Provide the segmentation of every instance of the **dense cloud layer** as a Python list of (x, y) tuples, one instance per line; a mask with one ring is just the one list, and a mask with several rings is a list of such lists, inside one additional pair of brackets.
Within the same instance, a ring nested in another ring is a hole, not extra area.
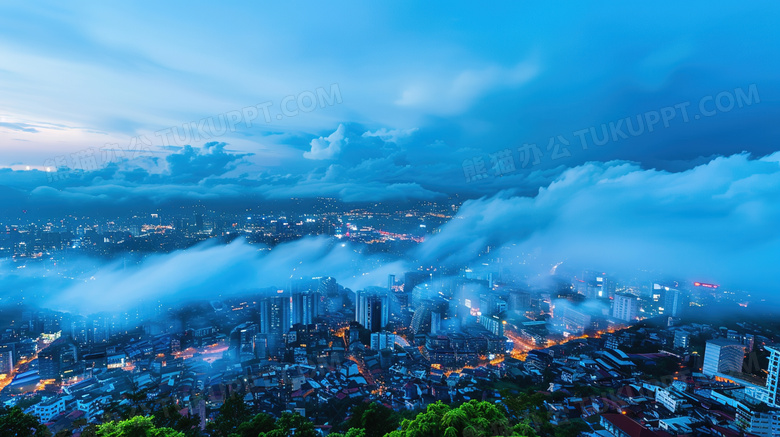
[[(780, 204), (780, 152), (757, 160), (746, 154), (718, 158), (686, 171), (676, 173), (642, 169), (635, 164), (620, 162), (590, 163), (568, 170), (533, 197), (517, 196), (507, 192), (466, 202), (454, 218), (403, 260), (363, 256), (360, 248), (318, 237), (281, 245), (270, 252), (239, 240), (228, 245), (207, 244), (175, 253), (148, 257), (140, 266), (129, 267), (120, 263), (105, 265), (83, 275), (77, 282), (48, 277), (33, 288), (46, 290), (46, 304), (59, 309), (72, 309), (82, 312), (123, 307), (144, 300), (208, 299), (271, 286), (284, 287), (291, 278), (331, 275), (348, 287), (359, 288), (369, 285), (384, 285), (388, 273), (401, 274), (418, 262), (458, 267), (477, 266), (486, 259), (479, 256), (489, 244), (505, 259), (522, 259), (532, 253), (536, 264), (550, 267), (560, 262), (571, 268), (594, 268), (624, 273), (642, 269), (683, 279), (720, 283), (730, 289), (743, 289), (774, 301), (777, 290), (775, 283), (777, 256), (780, 251)], [(0, 280), (8, 291), (30, 289), (42, 270), (24, 275), (7, 263), (0, 268)]]
[(260, 199), (333, 197), (348, 202), (429, 199), (443, 198), (452, 195), (476, 197), (511, 187), (525, 193), (535, 192), (538, 187), (547, 184), (562, 171), (564, 167), (521, 169), (495, 178), (488, 158), (483, 159), (483, 170), (489, 177), (476, 181), (469, 180), (464, 173), (463, 163), (479, 155), (478, 150), (471, 148), (457, 148), (419, 133), (416, 129), (371, 131), (358, 124), (341, 124), (332, 134), (310, 140), (310, 147), (302, 143), (300, 153), (311, 158), (306, 165), (260, 171), (248, 171), (253, 154), (232, 150), (223, 142), (210, 142), (201, 147), (157, 148), (152, 152), (133, 158), (125, 155), (120, 159), (103, 162), (98, 159), (95, 166), (86, 169), (64, 167), (50, 171), (0, 169), (0, 196), (19, 209), (33, 209), (45, 205), (51, 208), (61, 207), (142, 206), (149, 203), (160, 204), (171, 201), (217, 199), (251, 203)]
[(518, 197), (502, 194), (465, 203), (456, 218), (444, 226), (442, 231), (419, 248), (418, 255), (429, 262), (441, 261), (464, 265), (474, 259), (486, 245), (505, 246), (504, 256), (534, 253), (537, 259), (551, 266), (562, 261), (573, 266), (621, 271), (646, 268), (683, 278), (720, 282), (730, 287), (762, 292), (767, 298), (778, 291), (775, 280), (777, 257), (780, 252), (780, 203), (780, 152), (760, 159), (752, 159), (746, 154), (718, 158), (689, 170), (676, 173), (654, 170), (644, 170), (631, 163), (591, 163), (568, 170), (535, 197)]
[(61, 290), (52, 290), (41, 304), (54, 308), (79, 312), (110, 311), (133, 307), (145, 301), (179, 302), (220, 299), (254, 292), (267, 287), (286, 288), (293, 279), (321, 276), (334, 276), (343, 286), (359, 288), (386, 282), (388, 274), (403, 271), (407, 267), (404, 263), (361, 254), (358, 248), (348, 244), (336, 243), (322, 237), (299, 240), (278, 246), (272, 251), (247, 244), (242, 239), (226, 245), (206, 244), (169, 254), (150, 256), (139, 265), (129, 266), (120, 261), (102, 266), (72, 282), (61, 281)]
[[(4, 97), (0, 105), (0, 219), (23, 223), (37, 212), (50, 219), (67, 214), (137, 210), (208, 201), (235, 208), (255, 206), (265, 199), (332, 197), (346, 202), (469, 199), (458, 216), (408, 258), (466, 266), (488, 245), (538, 255), (542, 262), (580, 264), (595, 268), (650, 267), (668, 272), (769, 291), (778, 250), (778, 138), (780, 134), (780, 38), (775, 38), (778, 4), (743, 5), (739, 11), (693, 2), (668, 8), (617, 2), (556, 8), (519, 2), (505, 5), (501, 15), (474, 2), (447, 9), (416, 3), (351, 7), (351, 15), (324, 3), (308, 5), (309, 15), (283, 5), (250, 6), (244, 15), (227, 8), (188, 8), (156, 3), (156, 15), (142, 5), (101, 7), (57, 4), (56, 9), (18, 4), (0, 5), (0, 78)], [(115, 287), (126, 297), (182, 294), (225, 286), (224, 277), (234, 278), (230, 290), (281, 280), (297, 261), (318, 274), (340, 275), (339, 265), (321, 264), (338, 253), (307, 240), (263, 254), (244, 244), (203, 247), (151, 259), (139, 268), (102, 267), (93, 281), (69, 290), (66, 297), (88, 296), (100, 304), (100, 287)], [(29, 287), (30, 272), (0, 272), (0, 285)], [(196, 282), (187, 266), (202, 263), (205, 256), (227, 260), (198, 270)], [(266, 282), (254, 272), (278, 259)], [(322, 260), (287, 252), (294, 248), (320, 254)], [(63, 284), (47, 280), (44, 288), (58, 294)], [(630, 132), (626, 120), (643, 120), (643, 128)], [(200, 23), (209, 21), (214, 32), (204, 32)], [(327, 91), (329, 103), (312, 99)], [(165, 277), (157, 263), (176, 274)]]

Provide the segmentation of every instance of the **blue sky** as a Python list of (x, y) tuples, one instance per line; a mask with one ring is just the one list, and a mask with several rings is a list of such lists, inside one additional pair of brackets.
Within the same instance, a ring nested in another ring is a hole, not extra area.
[[(345, 199), (430, 198), (457, 192), (475, 197), (510, 188), (527, 194), (550, 183), (566, 169), (590, 161), (627, 160), (648, 168), (681, 171), (719, 156), (748, 151), (758, 158), (777, 150), (780, 91), (780, 35), (773, 20), (780, 6), (766, 2), (731, 8), (704, 3), (627, 5), (621, 2), (534, 5), (511, 2), (489, 9), (476, 4), (396, 2), (370, 5), (359, 2), (242, 5), (229, 7), (200, 3), (137, 2), (121, 5), (9, 2), (0, 7), (0, 139), (0, 184), (27, 193), (41, 187), (47, 194), (106, 193), (124, 188), (135, 193), (165, 185), (172, 197), (221, 195), (208, 187), (229, 187), (238, 194), (248, 185), (263, 196), (333, 196)], [(567, 147), (569, 154), (553, 160), (546, 147), (550, 138), (560, 136), (573, 144), (576, 131), (690, 101), (694, 109), (702, 98), (752, 86), (761, 98), (754, 104), (684, 124), (679, 113), (671, 126), (594, 147)], [(168, 144), (154, 133), (268, 102), (273, 117), (269, 122), (242, 123), (226, 134)], [(464, 161), (481, 157), (489, 165), (491, 152), (510, 149), (517, 170), (471, 182), (465, 177)], [(291, 116), (276, 117), (285, 99), (336, 86), (340, 101)], [(37, 170), (62, 162), (74, 170), (103, 171), (99, 179), (89, 174), (63, 182)], [(544, 154), (537, 164), (520, 168), (519, 146), (536, 143)], [(100, 149), (127, 149), (140, 137), (151, 141), (144, 156), (110, 155)], [(97, 149), (97, 167), (78, 162), (73, 154)], [(205, 174), (198, 165), (212, 159)], [(208, 142), (225, 143), (219, 147), (204, 148)]]
[[(546, 261), (621, 269), (641, 266), (687, 277), (774, 293), (780, 214), (780, 35), (778, 2), (732, 3), (692, 2), (504, 3), (489, 7), (473, 2), (274, 2), (224, 6), (201, 2), (137, 2), (118, 4), (19, 1), (0, 4), (0, 203), (11, 218), (33, 207), (47, 207), (56, 213), (76, 207), (132, 206), (207, 199), (254, 203), (259, 199), (330, 196), (346, 201), (468, 198), (459, 215), (413, 254), (418, 260), (468, 263), (486, 244), (536, 255)], [(233, 116), (233, 130), (166, 142), (157, 133), (226, 122)], [(332, 100), (306, 110), (290, 111), (285, 102), (297, 106), (324, 90)], [(269, 120), (257, 113), (257, 105), (269, 109)]]

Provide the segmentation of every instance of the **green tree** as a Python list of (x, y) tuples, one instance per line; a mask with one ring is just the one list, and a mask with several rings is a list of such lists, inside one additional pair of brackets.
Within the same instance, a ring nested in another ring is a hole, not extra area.
[(394, 431), (388, 434), (388, 437), (438, 437), (444, 434), (444, 430), (441, 426), (442, 419), (445, 414), (450, 411), (450, 407), (440, 401), (429, 405), (424, 411), (419, 413), (414, 419), (406, 419), (402, 421), (400, 430)]
[(529, 437), (537, 437), (537, 434), (533, 427), (524, 422), (516, 424), (513, 428), (514, 433), (518, 435)]
[(267, 414), (261, 413), (254, 416), (250, 421), (242, 423), (237, 429), (237, 434), (241, 437), (256, 437), (262, 433), (266, 433), (274, 430), (276, 426), (274, 418)]
[(134, 416), (136, 417), (118, 422), (112, 421), (98, 426), (97, 433), (97, 437), (186, 437), (183, 433), (170, 428), (159, 428), (154, 425), (153, 421), (154, 417)]
[(328, 434), (328, 437), (366, 437), (366, 432), (364, 429), (360, 428), (351, 428), (353, 429), (349, 429), (346, 433), (332, 433)]
[(170, 403), (163, 406), (154, 412), (153, 421), (155, 426), (160, 427), (165, 427), (180, 431), (189, 437), (195, 437), (201, 435), (199, 426), (201, 421), (197, 415), (189, 415), (185, 416), (181, 414), (179, 408), (175, 405)]
[(132, 392), (125, 393), (125, 397), (136, 411), (141, 408), (147, 398), (147, 390), (138, 390), (134, 387)]
[(116, 401), (109, 401), (103, 408), (104, 412), (102, 416), (103, 421), (109, 421), (113, 420), (118, 421), (129, 419), (139, 414), (139, 409), (128, 404), (121, 404)]
[(17, 407), (23, 411), (32, 406), (42, 401), (43, 395), (37, 394), (31, 397), (26, 397), (19, 400), (15, 405)]
[(381, 404), (374, 402), (370, 403), (362, 403), (358, 405), (353, 409), (352, 416), (347, 422), (347, 429), (363, 429), (365, 432), (365, 437), (382, 437), (391, 432), (397, 429), (400, 423), (400, 418), (392, 409), (388, 408)]
[(97, 437), (97, 433), (98, 427), (100, 425), (93, 424), (91, 424), (84, 427), (81, 433), (81, 437)]
[(217, 437), (227, 437), (237, 432), (239, 427), (242, 423), (250, 421), (252, 417), (250, 409), (238, 394), (232, 394), (223, 404), (220, 408), (219, 413), (216, 419), (207, 425), (207, 430)]
[(48, 428), (40, 423), (36, 417), (25, 413), (19, 407), (15, 407), (10, 409), (0, 408), (0, 429), (3, 435), (19, 437), (50, 437), (51, 433)]
[(527, 427), (518, 427), (512, 428), (503, 410), (494, 404), (489, 402), (472, 400), (456, 408), (452, 408), (440, 402), (429, 405), (427, 409), (411, 420), (402, 420), (401, 428), (386, 435), (389, 437), (487, 437), (492, 436), (535, 437), (535, 433)]
[(319, 435), (315, 432), (313, 423), (306, 418), (297, 413), (291, 413), (285, 412), (275, 423), (275, 429), (264, 433), (260, 433), (258, 437), (316, 437)]
[(554, 437), (575, 437), (586, 431), (590, 431), (591, 429), (583, 420), (579, 419), (575, 419), (568, 422), (559, 425), (555, 427), (554, 432)]
[(538, 393), (522, 393), (516, 396), (506, 396), (504, 402), (511, 414), (520, 417), (526, 412), (535, 410), (542, 406), (547, 398), (544, 394), (536, 392)]
[(451, 428), (453, 429), (448, 432), (452, 435), (491, 436), (498, 436), (511, 435), (511, 429), (507, 418), (502, 410), (492, 403), (473, 400), (445, 414), (442, 420), (442, 424), (447, 427), (445, 433)]

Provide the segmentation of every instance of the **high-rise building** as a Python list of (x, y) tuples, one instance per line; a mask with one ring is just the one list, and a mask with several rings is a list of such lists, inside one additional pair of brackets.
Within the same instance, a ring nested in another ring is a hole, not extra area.
[(38, 354), (39, 374), (42, 379), (59, 379), (63, 370), (69, 366), (75, 364), (78, 360), (78, 350), (76, 344), (69, 338), (61, 337)]
[(268, 334), (258, 333), (255, 337), (255, 354), (257, 358), (262, 359), (267, 359), (269, 356), (269, 347)]
[(755, 399), (745, 398), (735, 401), (736, 405), (736, 413), (735, 422), (737, 426), (745, 432), (760, 437), (774, 437), (780, 435), (780, 410), (776, 408), (769, 408)]
[(61, 316), (60, 316), (55, 313), (50, 313), (46, 312), (40, 317), (42, 325), (42, 333), (54, 333), (60, 331)]
[(628, 294), (616, 294), (614, 297), (612, 312), (613, 317), (617, 319), (630, 322), (636, 320), (638, 316), (639, 302), (635, 296)]
[(390, 295), (390, 306), (391, 318), (403, 323), (411, 318), (411, 313), (409, 310), (410, 294), (406, 293), (401, 290), (394, 290)]
[(585, 330), (591, 328), (592, 317), (585, 308), (576, 305), (564, 299), (558, 299), (553, 302), (553, 326), (565, 333), (576, 335), (582, 334)]
[(423, 334), (431, 332), (431, 326), (432, 316), (431, 301), (425, 301), (418, 306), (413, 315), (411, 323), (411, 329), (414, 334)]
[(255, 338), (258, 333), (258, 327), (256, 324), (249, 322), (245, 322), (235, 327), (230, 334), (230, 343), (229, 348), (230, 356), (236, 360), (241, 360), (242, 355), (243, 356), (255, 357)]
[(440, 298), (431, 301), (431, 327), (430, 334), (436, 334), (442, 332), (442, 326), (443, 322), (447, 319), (449, 307), (449, 302), (444, 299)]
[(260, 300), (260, 331), (264, 334), (275, 334), (282, 335), (290, 329), (289, 314), (290, 305), (285, 305), (286, 299), (280, 293), (279, 295), (266, 297)]
[(770, 352), (766, 389), (769, 395), (769, 403), (775, 406), (780, 406), (780, 346), (767, 346), (764, 348)]
[(78, 343), (83, 345), (88, 343), (89, 334), (88, 323), (86, 318), (82, 316), (77, 316), (72, 320), (71, 325), (71, 335), (74, 340)]
[(322, 301), (321, 297), (333, 292), (335, 286), (335, 291), (337, 294), (337, 286), (334, 279), (329, 277), (325, 278), (318, 278), (303, 279), (292, 281), (290, 285), (291, 309), (291, 325), (300, 323), (306, 325), (313, 324), (319, 316), (325, 309), (325, 305)]
[(439, 333), (442, 329), (442, 323), (448, 319), (449, 303), (446, 299), (440, 298), (434, 299), (425, 299), (420, 302), (411, 319), (411, 329), (413, 333), (418, 334), (429, 333), (434, 334)]
[(344, 308), (344, 296), (339, 292), (339, 287), (335, 279), (331, 277), (323, 277), (319, 279), (318, 290), (319, 298), (320, 302), (319, 309), (320, 314), (331, 314), (340, 311)]
[(584, 295), (589, 299), (596, 299), (612, 297), (614, 293), (614, 286), (607, 276), (606, 273), (592, 270), (585, 270), (582, 274), (582, 278), (579, 280), (574, 280), (577, 286), (577, 291)]
[(315, 323), (316, 318), (319, 316), (319, 296), (318, 292), (310, 290), (299, 290), (292, 292), (290, 297), (291, 307), (291, 325), (298, 324), (302, 324), (307, 325)]
[(389, 299), (387, 290), (379, 287), (369, 287), (364, 290), (357, 291), (356, 308), (356, 321), (372, 332), (378, 332), (388, 324), (389, 320)]
[(410, 294), (410, 299), (409, 301), (411, 308), (415, 310), (420, 308), (426, 301), (430, 300), (430, 298), (437, 295), (434, 291), (432, 286), (428, 283), (424, 283), (416, 286), (408, 293), (404, 287), (404, 292)]
[(391, 349), (394, 347), (395, 339), (395, 334), (388, 332), (377, 332), (371, 334), (370, 347), (374, 350)]
[(509, 310), (514, 311), (524, 311), (530, 309), (531, 305), (531, 294), (528, 292), (517, 290), (512, 290), (509, 295)]
[(88, 338), (88, 341), (93, 344), (104, 343), (108, 341), (112, 333), (110, 316), (104, 313), (92, 316)]
[(479, 323), (483, 326), (489, 331), (495, 335), (499, 336), (503, 336), (504, 332), (504, 322), (503, 318), (499, 315), (480, 315), (479, 318)]
[(663, 314), (672, 317), (678, 317), (682, 315), (685, 309), (689, 305), (688, 302), (687, 295), (681, 290), (664, 287), (663, 310)]
[(746, 352), (752, 352), (754, 347), (755, 342), (755, 338), (754, 335), (750, 334), (745, 334), (743, 337), (742, 342), (746, 347)]
[(0, 345), (0, 374), (9, 374), (13, 371), (14, 367), (14, 349), (13, 345)]
[(290, 321), (290, 311), (291, 307), (289, 297), (285, 297), (281, 292), (276, 295), (267, 297), (260, 300), (259, 307), (259, 332), (267, 335), (267, 348), (269, 356), (273, 356), (277, 354), (283, 346), (283, 337), (289, 330), (291, 326)]
[(325, 296), (329, 296), (338, 294), (338, 285), (336, 280), (332, 277), (320, 277), (318, 284), (318, 290), (321, 295)]
[(674, 342), (673, 346), (676, 348), (688, 348), (690, 343), (689, 341), (690, 337), (690, 333), (680, 330), (675, 331)]
[(702, 373), (707, 376), (725, 375), (729, 372), (742, 372), (744, 356), (744, 346), (738, 343), (724, 339), (715, 339), (707, 341), (705, 351), (704, 361)]
[(492, 293), (488, 293), (480, 296), (479, 305), (480, 311), (484, 314), (492, 315), (493, 314), (499, 314), (507, 311), (508, 308), (507, 303), (503, 298)]

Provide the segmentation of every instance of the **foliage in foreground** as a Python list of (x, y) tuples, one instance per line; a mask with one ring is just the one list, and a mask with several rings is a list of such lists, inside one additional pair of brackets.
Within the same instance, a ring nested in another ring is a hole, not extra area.
[(511, 426), (503, 411), (494, 404), (488, 402), (472, 400), (453, 409), (440, 401), (430, 405), (413, 419), (402, 421), (401, 429), (388, 433), (387, 437), (480, 437), (497, 436), (532, 437), (536, 435), (530, 428), (524, 425), (516, 428)]
[(52, 434), (47, 427), (39, 423), (38, 419), (34, 416), (24, 413), (18, 406), (10, 409), (0, 408), (0, 430), (3, 435), (22, 437), (48, 437)]
[[(542, 406), (549, 395), (538, 393), (524, 393), (513, 396), (506, 396), (504, 405), (473, 400), (456, 407), (440, 402), (434, 403), (410, 418), (401, 420), (402, 415), (376, 402), (368, 402), (355, 405), (348, 420), (329, 435), (333, 437), (488, 437), (496, 436), (517, 437), (573, 437), (590, 428), (583, 420), (576, 420), (553, 427), (547, 419), (547, 412)], [(175, 406), (156, 410), (163, 415), (137, 416), (109, 421), (101, 425), (92, 425), (82, 428), (85, 436), (96, 437), (249, 437), (319, 437), (311, 420), (296, 413), (283, 413), (278, 419), (264, 413), (254, 414), (241, 397), (234, 395), (226, 400), (215, 419), (207, 425), (205, 432), (200, 430), (198, 416), (181, 416)], [(51, 432), (33, 416), (26, 414), (19, 408), (0, 410), (0, 434), (24, 437), (51, 437)], [(57, 436), (70, 436), (73, 430), (62, 430)]]
[(112, 421), (98, 426), (97, 433), (97, 437), (185, 437), (183, 433), (167, 427), (156, 427), (153, 422), (154, 417), (135, 416), (129, 419), (117, 422)]

